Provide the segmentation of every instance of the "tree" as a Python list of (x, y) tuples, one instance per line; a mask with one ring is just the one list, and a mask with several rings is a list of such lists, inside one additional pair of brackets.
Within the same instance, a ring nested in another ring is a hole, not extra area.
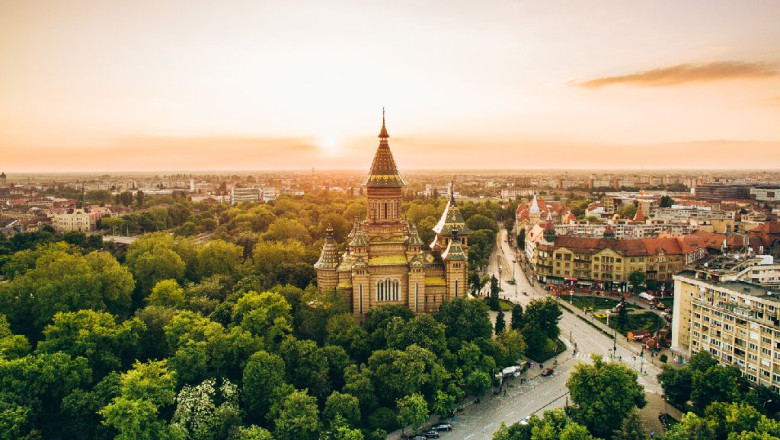
[(240, 427), (235, 437), (235, 440), (274, 440), (271, 432), (261, 427), (255, 425), (251, 425), (247, 427)]
[(499, 231), (498, 225), (496, 221), (484, 215), (480, 214), (476, 214), (467, 219), (466, 226), (473, 231), (483, 230), (486, 229), (496, 233)]
[(516, 330), (506, 330), (497, 335), (496, 341), (498, 352), (494, 355), (496, 363), (500, 367), (513, 366), (526, 350), (526, 344), (521, 334)]
[(173, 279), (159, 281), (155, 284), (150, 295), (147, 299), (147, 303), (153, 306), (166, 307), (176, 309), (182, 309), (185, 305), (185, 298), (184, 291), (179, 285), (177, 281)]
[(488, 339), (492, 337), (493, 331), (487, 305), (481, 300), (458, 297), (448, 301), (444, 301), (435, 315), (436, 320), (445, 325), (445, 335), (451, 350), (457, 351), (463, 342), (483, 338)]
[(646, 273), (637, 270), (630, 273), (628, 282), (631, 288), (634, 293), (638, 293), (645, 287), (646, 279)]
[(508, 427), (502, 423), (500, 427), (493, 437), (494, 440), (597, 440), (589, 433), (585, 427), (577, 423), (568, 417), (564, 409), (557, 409), (545, 411), (542, 417), (536, 415), (532, 415), (527, 422), (527, 424), (516, 423)]
[(434, 398), (433, 407), (433, 412), (441, 416), (442, 418), (454, 413), (457, 407), (457, 398), (453, 395), (445, 392), (441, 390), (437, 390)]
[(243, 377), (243, 397), (249, 411), (250, 420), (260, 421), (264, 420), (273, 403), (280, 397), (280, 388), (285, 382), (285, 364), (280, 356), (261, 350), (252, 355), (244, 368)]
[(137, 362), (130, 371), (122, 374), (120, 385), (120, 395), (114, 398), (111, 403), (100, 410), (100, 414), (104, 417), (106, 424), (116, 429), (119, 433), (115, 438), (121, 440), (141, 439), (142, 440), (183, 438), (182, 433), (174, 427), (168, 426), (165, 420), (159, 417), (160, 409), (173, 404), (175, 399), (175, 379), (174, 374), (168, 371), (165, 361), (157, 361), (144, 364)]
[(291, 306), (282, 295), (272, 292), (264, 292), (259, 294), (255, 292), (249, 292), (240, 298), (233, 309), (232, 320), (246, 330), (255, 335), (262, 336), (266, 342), (267, 347), (272, 347), (281, 342), (283, 336), (289, 334), (292, 330), (292, 323)]
[(506, 327), (506, 325), (503, 310), (499, 310), (497, 316), (495, 324), (495, 332), (497, 335), (502, 333)]
[(30, 352), (30, 345), (26, 337), (22, 335), (14, 335), (11, 330), (8, 322), (5, 316), (0, 313), (0, 359), (15, 359), (24, 356)]
[(447, 345), (445, 335), (445, 325), (438, 322), (430, 315), (423, 314), (406, 321), (398, 317), (393, 318), (387, 325), (386, 335), (387, 343), (387, 347), (402, 350), (409, 346), (414, 345), (428, 349), (440, 356), (444, 355), (447, 350)]
[(220, 240), (212, 240), (198, 248), (196, 260), (197, 279), (206, 278), (216, 274), (228, 276), (234, 280), (238, 279), (243, 271), (243, 250), (240, 246)]
[(601, 356), (592, 355), (593, 365), (579, 363), (575, 365), (567, 383), (573, 403), (577, 406), (574, 412), (574, 419), (587, 427), (590, 432), (597, 436), (607, 437), (622, 426), (623, 421), (631, 410), (645, 405), (644, 389), (637, 383), (637, 373), (623, 364), (614, 362), (604, 362)]
[(546, 229), (543, 234), (543, 237), (545, 241), (550, 243), (554, 243), (557, 235), (555, 229), (550, 228), (552, 229)]
[(636, 214), (637, 210), (637, 207), (633, 205), (627, 205), (617, 210), (617, 214), (622, 218), (627, 219), (633, 219)]
[(522, 250), (525, 250), (525, 243), (526, 233), (525, 228), (520, 228), (517, 235), (516, 239), (517, 247)]
[(429, 418), (427, 403), (422, 395), (418, 393), (414, 393), (397, 400), (397, 405), (399, 412), (398, 418), (402, 428), (402, 434), (408, 426), (415, 433)]
[(317, 439), (320, 428), (320, 424), (317, 403), (315, 398), (311, 396), (305, 391), (298, 391), (296, 390), (285, 397), (272, 408), (275, 427), (274, 434), (275, 438), (279, 440), (313, 440)]
[(692, 378), (692, 386), (691, 399), (693, 402), (695, 410), (700, 414), (713, 402), (732, 402), (738, 399), (739, 395), (738, 385), (738, 381), (741, 376), (740, 370), (734, 366), (723, 367), (719, 365), (714, 365), (704, 372), (698, 371), (694, 371)]
[(629, 412), (624, 420), (620, 429), (616, 431), (614, 436), (611, 438), (614, 440), (643, 440), (647, 439), (646, 429), (645, 428), (640, 415), (638, 411), (635, 409)]
[(44, 340), (40, 341), (36, 351), (40, 353), (51, 353), (64, 352), (74, 357), (79, 356), (86, 357), (97, 378), (101, 378), (113, 370), (120, 370), (130, 365), (131, 360), (136, 357), (136, 350), (140, 334), (146, 329), (144, 325), (139, 319), (133, 319), (117, 324), (114, 316), (108, 313), (89, 310), (81, 310), (77, 312), (59, 313), (54, 316), (53, 323), (46, 327), (44, 331)]
[(629, 322), (628, 309), (624, 301), (620, 301), (620, 307), (618, 313), (618, 317), (617, 324), (618, 328), (623, 330), (627, 329)]
[(371, 381), (371, 373), (364, 364), (360, 369), (355, 364), (347, 366), (344, 370), (344, 376), (345, 384), (342, 391), (350, 394), (358, 398), (362, 413), (367, 414), (375, 408), (377, 404), (377, 397), (375, 393), (374, 387)]
[(323, 418), (332, 428), (339, 417), (343, 419), (350, 427), (358, 427), (360, 423), (361, 417), (359, 402), (358, 398), (350, 394), (345, 394), (335, 391), (326, 399), (323, 414)]
[(665, 195), (660, 198), (660, 205), (658, 205), (662, 208), (671, 208), (675, 201), (669, 196)]
[(130, 308), (130, 297), (134, 284), (132, 275), (109, 254), (105, 252), (91, 252), (85, 256), (64, 245), (50, 245), (33, 252), (25, 252), (36, 260), (25, 263), (31, 267), (13, 278), (0, 292), (0, 313), (5, 313), (12, 327), (23, 334), (38, 337), (41, 330), (57, 312), (68, 312), (82, 309), (105, 310), (121, 316), (126, 316)]
[(513, 330), (521, 330), (524, 322), (523, 307), (519, 304), (515, 304), (512, 309), (511, 314), (511, 319), (510, 328)]
[(687, 367), (675, 368), (667, 365), (663, 365), (662, 371), (658, 376), (658, 380), (662, 387), (665, 395), (669, 402), (673, 405), (680, 408), (684, 408), (686, 404), (690, 399), (692, 388), (692, 378), (691, 369)]
[(499, 286), (498, 279), (493, 275), (490, 281), (490, 291), (489, 304), (491, 309), (495, 311), (500, 310), (499, 296), (499, 292), (502, 290)]
[(302, 242), (308, 242), (310, 238), (307, 228), (297, 220), (288, 218), (276, 218), (269, 226), (266, 233), (262, 235), (265, 240), (273, 241), (296, 240)]
[(185, 385), (176, 398), (176, 409), (173, 415), (172, 424), (180, 429), (193, 439), (204, 440), (228, 439), (236, 431), (241, 422), (241, 417), (238, 402), (238, 388), (228, 380), (223, 380), (221, 386), (217, 388), (215, 379), (208, 379), (195, 386)]
[(174, 250), (176, 246), (173, 238), (164, 234), (146, 234), (134, 242), (129, 248), (126, 257), (126, 262), (132, 273), (137, 283), (137, 287), (141, 297), (147, 295), (155, 284), (160, 281), (170, 279), (181, 280), (185, 275), (186, 263), (182, 256)]
[(491, 387), (491, 377), (489, 373), (484, 371), (476, 370), (469, 373), (465, 378), (465, 389), (473, 396), (482, 396)]

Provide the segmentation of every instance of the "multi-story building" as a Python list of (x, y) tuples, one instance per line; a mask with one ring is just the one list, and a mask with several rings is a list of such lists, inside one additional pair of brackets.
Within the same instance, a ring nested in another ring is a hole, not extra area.
[(758, 201), (767, 202), (776, 202), (780, 201), (780, 187), (774, 186), (758, 186), (750, 189), (750, 193), (751, 197)]
[(637, 271), (645, 273), (647, 279), (659, 282), (661, 290), (670, 286), (672, 275), (687, 265), (707, 257), (707, 248), (691, 236), (665, 236), (641, 239), (616, 239), (612, 230), (608, 229), (603, 238), (595, 238), (559, 236), (551, 243), (543, 241), (536, 246), (534, 258), (536, 273), (539, 281), (558, 284), (568, 281), (584, 285), (595, 285), (599, 288), (625, 290), (628, 286), (630, 273)]
[(674, 312), (672, 326), (672, 350), (676, 355), (686, 358), (699, 351), (706, 350), (723, 364), (737, 366), (751, 382), (780, 390), (780, 302), (778, 287), (774, 282), (766, 284), (759, 281), (779, 279), (778, 266), (771, 264), (771, 258), (749, 258), (729, 255), (674, 275)]
[(427, 248), (419, 237), (416, 227), (402, 218), (401, 207), (402, 188), (406, 185), (399, 173), (389, 147), (387, 130), (384, 121), (379, 135), (380, 141), (368, 177), (365, 182), (368, 209), (366, 219), (356, 224), (350, 235), (347, 251), (339, 256), (333, 234), (328, 234), (319, 259), (315, 265), (318, 287), (322, 291), (334, 288), (343, 295), (354, 316), (361, 320), (372, 307), (400, 303), (415, 313), (435, 312), (445, 300), (467, 295), (468, 237), (470, 232), (452, 196), (446, 206), (440, 221), (433, 229), (437, 236)]
[(230, 201), (231, 205), (246, 201), (251, 202), (257, 202), (261, 200), (262, 190), (259, 188), (240, 188), (235, 187), (231, 188)]
[(750, 199), (750, 186), (743, 184), (700, 184), (695, 187), (695, 193), (698, 198), (702, 200), (719, 201), (726, 199)]
[(94, 223), (92, 219), (92, 215), (87, 210), (80, 208), (76, 208), (53, 214), (52, 219), (53, 226), (57, 232), (89, 232), (93, 229)]

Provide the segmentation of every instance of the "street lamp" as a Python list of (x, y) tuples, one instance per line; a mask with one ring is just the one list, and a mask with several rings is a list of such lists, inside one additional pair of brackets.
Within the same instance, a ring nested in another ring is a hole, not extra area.
[(616, 329), (614, 330), (613, 345), (613, 353), (615, 357), (617, 357), (616, 350)]

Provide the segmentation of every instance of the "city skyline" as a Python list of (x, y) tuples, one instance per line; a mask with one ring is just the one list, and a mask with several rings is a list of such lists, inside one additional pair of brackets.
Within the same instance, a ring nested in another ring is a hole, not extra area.
[(152, 2), (0, 3), (0, 61), (6, 67), (0, 87), (0, 147), (6, 172), (35, 172), (209, 170), (363, 169), (373, 153), (383, 105), (388, 107), (388, 130), (399, 167), (406, 169), (743, 169), (780, 167), (780, 29), (775, 25), (780, 3), (759, 1), (747, 6), (725, 2), (605, 2), (593, 5), (576, 2), (496, 2), (487, 7), (466, 2), (398, 3), (391, 8), (369, 3), (339, 2), (324, 5), (308, 1), (279, 4), (236, 1), (217, 7), (206, 2), (158, 4)]

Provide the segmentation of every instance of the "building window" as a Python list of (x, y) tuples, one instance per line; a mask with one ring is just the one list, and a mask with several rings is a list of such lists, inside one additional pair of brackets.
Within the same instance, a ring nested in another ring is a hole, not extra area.
[(400, 298), (400, 284), (398, 280), (385, 279), (383, 280), (377, 281), (377, 294), (376, 292), (377, 301), (398, 301)]
[(418, 311), (419, 305), (419, 284), (417, 281), (415, 284), (415, 311)]
[(361, 283), (359, 286), (359, 314), (362, 315), (363, 313), (363, 286)]

